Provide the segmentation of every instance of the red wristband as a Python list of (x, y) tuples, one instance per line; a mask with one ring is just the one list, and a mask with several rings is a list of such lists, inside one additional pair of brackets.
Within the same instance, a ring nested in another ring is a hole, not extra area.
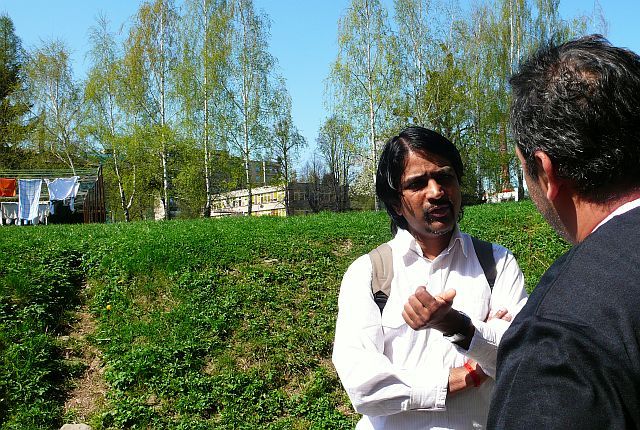
[(479, 387), (481, 383), (479, 376), (475, 370), (476, 369), (473, 369), (469, 363), (470, 362), (466, 362), (464, 365), (465, 369), (467, 370), (473, 381), (475, 387)]

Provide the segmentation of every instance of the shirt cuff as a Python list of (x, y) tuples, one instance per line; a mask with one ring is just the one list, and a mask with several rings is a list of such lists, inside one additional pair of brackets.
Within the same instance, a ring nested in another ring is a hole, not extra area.
[(417, 384), (412, 387), (410, 396), (410, 400), (407, 410), (421, 410), (442, 411), (446, 410), (446, 400), (450, 369), (446, 368), (434, 373), (423, 369), (421, 378), (417, 379)]
[(468, 350), (464, 350), (457, 345), (453, 344), (457, 351), (466, 356), (473, 359), (479, 363), (485, 373), (495, 379), (495, 371), (498, 345), (504, 333), (510, 325), (508, 321), (497, 319), (493, 319), (488, 322), (473, 320), (475, 331), (470, 344)]

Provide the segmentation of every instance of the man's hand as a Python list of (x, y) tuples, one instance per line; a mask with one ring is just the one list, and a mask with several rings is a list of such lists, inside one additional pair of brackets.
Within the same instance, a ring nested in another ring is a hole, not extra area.
[(456, 293), (455, 289), (448, 289), (440, 295), (433, 296), (428, 292), (424, 286), (420, 286), (413, 295), (409, 297), (408, 301), (404, 306), (403, 317), (407, 324), (415, 330), (429, 328), (433, 328), (444, 333), (455, 333), (459, 326), (458, 311), (452, 311), (451, 306)]
[(487, 319), (487, 322), (493, 319), (499, 319), (504, 320), (509, 322), (512, 320), (512, 316), (508, 311), (508, 310), (504, 308), (500, 308), (496, 313), (492, 315), (490, 314)]
[(473, 336), (475, 332), (475, 328), (467, 316), (450, 307), (457, 292), (453, 289), (449, 289), (439, 295), (433, 296), (427, 292), (425, 287), (421, 286), (416, 290), (415, 294), (409, 297), (408, 302), (404, 305), (403, 318), (408, 325), (415, 330), (428, 328), (432, 328), (441, 332), (446, 336), (457, 334), (462, 334), (463, 338), (454, 342), (460, 347), (465, 350), (469, 348)]

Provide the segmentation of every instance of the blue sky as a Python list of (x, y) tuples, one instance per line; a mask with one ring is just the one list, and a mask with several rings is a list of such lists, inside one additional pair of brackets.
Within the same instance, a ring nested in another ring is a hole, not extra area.
[[(293, 103), (293, 120), (312, 147), (314, 145), (318, 130), (326, 115), (323, 98), (324, 82), (328, 75), (331, 62), (335, 59), (337, 52), (337, 22), (349, 4), (349, 0), (255, 0), (256, 8), (264, 10), (271, 18), (270, 51), (278, 59), (280, 72), (286, 79)], [(27, 49), (37, 46), (41, 40), (62, 39), (72, 50), (74, 72), (78, 78), (83, 78), (88, 65), (85, 55), (88, 50), (87, 35), (89, 27), (94, 25), (96, 16), (102, 11), (115, 27), (127, 23), (142, 1), (129, 0), (0, 0), (0, 12), (6, 12), (12, 18), (18, 35)], [(640, 54), (640, 31), (637, 26), (640, 15), (640, 0), (600, 0), (601, 5), (608, 23), (608, 37), (614, 45), (625, 46)], [(561, 0), (560, 13), (565, 18), (589, 12), (593, 9), (593, 0)], [(385, 0), (386, 4), (391, 5), (393, 0)]]

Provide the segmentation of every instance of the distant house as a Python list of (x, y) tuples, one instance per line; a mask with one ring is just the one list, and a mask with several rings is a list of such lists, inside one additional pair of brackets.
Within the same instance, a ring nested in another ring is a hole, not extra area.
[[(267, 186), (257, 187), (252, 189), (252, 214), (258, 216), (263, 215), (286, 216), (285, 197), (285, 186)], [(246, 215), (248, 211), (249, 196), (248, 189), (242, 189), (214, 195), (212, 203), (211, 217), (217, 217), (231, 215)]]
[(278, 179), (280, 175), (280, 167), (278, 163), (271, 161), (250, 161), (250, 173), (253, 175), (251, 180), (253, 184), (264, 185), (271, 185), (275, 183)]
[[(253, 189), (254, 195), (260, 188), (271, 189), (278, 180), (280, 175), (279, 164), (272, 161), (251, 160), (249, 167), (249, 173), (252, 183), (255, 187)], [(154, 220), (161, 220), (165, 218), (165, 210), (162, 199), (159, 195), (155, 200), (153, 211)], [(177, 218), (181, 213), (179, 200), (170, 196), (169, 201), (169, 212), (170, 218)], [(243, 172), (242, 178), (244, 179), (243, 163), (241, 158), (233, 156), (229, 156), (225, 151), (216, 151), (215, 154), (220, 155), (226, 155), (236, 168)], [(263, 191), (259, 194), (265, 194), (272, 191)], [(233, 211), (227, 215), (238, 214)], [(267, 197), (265, 195), (262, 199), (266, 202)], [(273, 207), (268, 211), (272, 210), (281, 209)], [(255, 202), (252, 210), (256, 210)], [(245, 205), (249, 206), (247, 199)], [(268, 212), (265, 208), (262, 212)], [(220, 216), (212, 213), (212, 216)], [(267, 215), (272, 213), (263, 213)], [(278, 215), (276, 212), (272, 215)], [(284, 203), (284, 196), (282, 200)]]
[(505, 189), (500, 192), (488, 194), (489, 193), (485, 193), (485, 201), (489, 203), (497, 203), (507, 201), (518, 201), (518, 194), (517, 190), (509, 189)]
[[(257, 216), (265, 215), (280, 216), (287, 216), (285, 201), (286, 192), (288, 191), (290, 215), (300, 215), (318, 212), (324, 210), (336, 210), (336, 196), (333, 188), (325, 185), (308, 183), (291, 183), (287, 188), (283, 185), (274, 185), (252, 188), (252, 215)], [(216, 217), (234, 215), (248, 215), (249, 194), (248, 189), (242, 189), (214, 195), (211, 216)]]

